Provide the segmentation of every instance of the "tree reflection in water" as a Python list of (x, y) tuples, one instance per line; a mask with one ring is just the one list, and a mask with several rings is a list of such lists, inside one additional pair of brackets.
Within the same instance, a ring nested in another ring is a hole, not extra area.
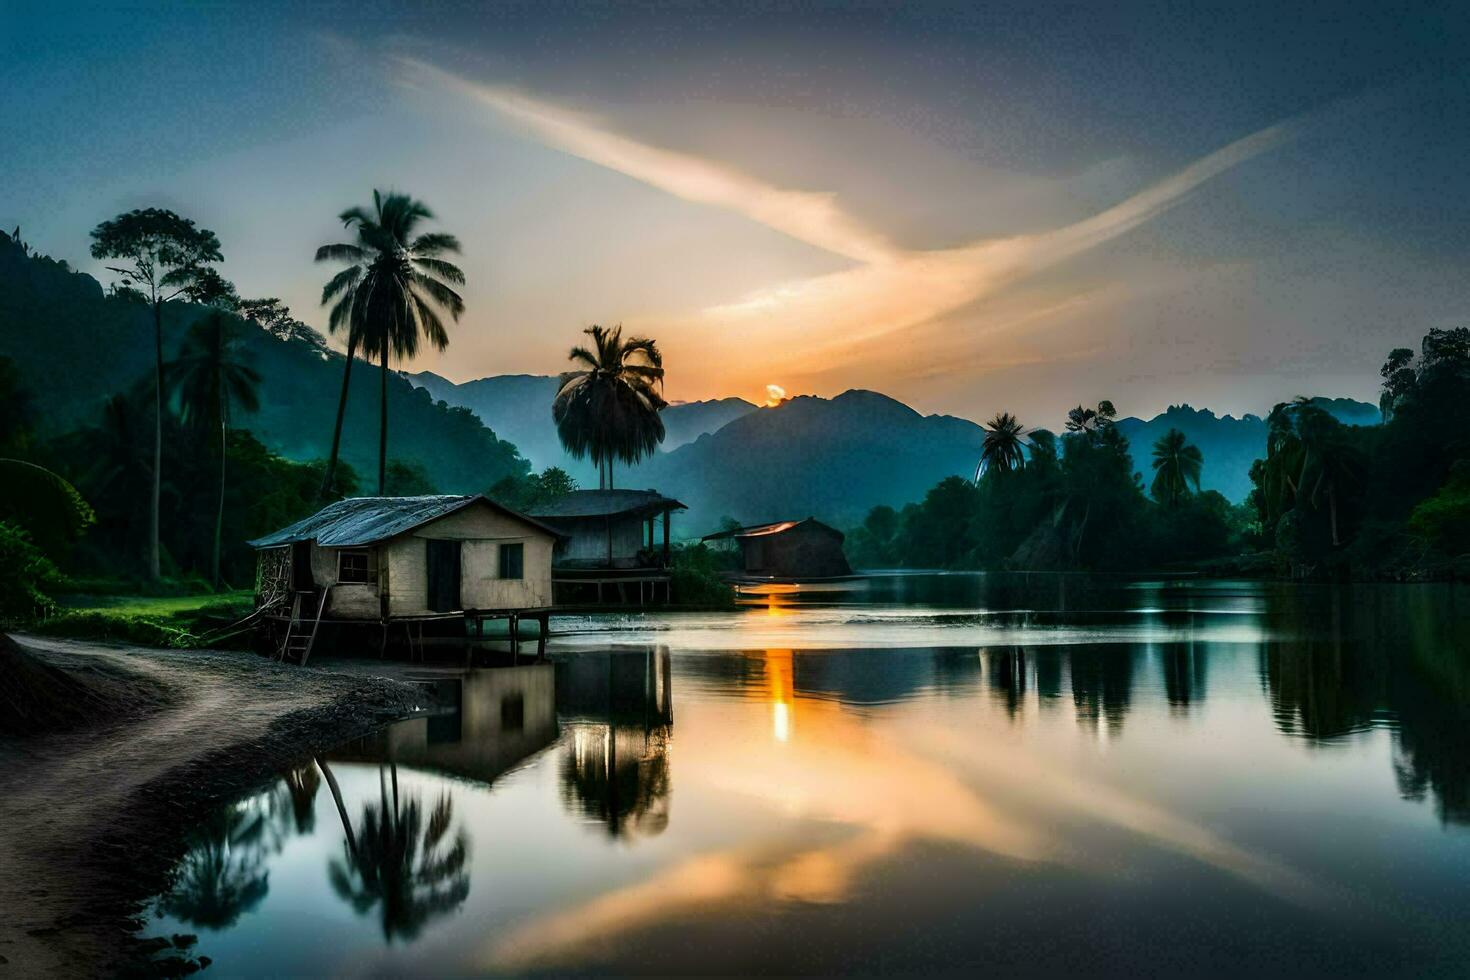
[(328, 871), (333, 889), (361, 915), (378, 907), (384, 938), (412, 940), (430, 920), (456, 910), (469, 894), (468, 838), (462, 826), (452, 833), (453, 803), (447, 792), (426, 812), (419, 795), (400, 795), (396, 763), (379, 766), (380, 800), (365, 805), (355, 834), (342, 811), (346, 838), (343, 858), (331, 860)]
[(283, 778), (283, 785), (290, 800), (290, 809), (294, 831), (300, 835), (309, 834), (315, 827), (315, 798), (321, 783), (318, 771), (314, 765), (297, 766), (288, 771)]
[(1374, 727), (1386, 727), (1394, 733), (1394, 771), (1401, 794), (1412, 801), (1431, 797), (1441, 822), (1470, 823), (1470, 617), (1456, 614), (1453, 591), (1427, 587), (1399, 589), (1346, 587), (1324, 594), (1292, 591), (1276, 596), (1270, 612), (1275, 633), (1284, 639), (1262, 644), (1259, 671), (1280, 731), (1315, 744), (1329, 745)]
[(573, 813), (601, 824), (610, 837), (656, 836), (668, 826), (671, 789), (670, 751), (672, 739), (671, 658), (666, 647), (656, 650), (582, 655), (558, 666), (557, 685), (558, 713), (565, 715), (569, 736), (559, 771), (564, 805)]
[(158, 900), (156, 912), (202, 928), (220, 929), (233, 925), (242, 914), (258, 906), (269, 891), (267, 859), (280, 849), (280, 839), (272, 825), (274, 790), (218, 810), (196, 829), (190, 846), (179, 865), (171, 887)]

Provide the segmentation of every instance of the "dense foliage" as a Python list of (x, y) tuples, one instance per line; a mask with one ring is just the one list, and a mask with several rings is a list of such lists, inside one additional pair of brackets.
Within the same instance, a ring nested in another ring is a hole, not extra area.
[(1470, 549), (1470, 488), (1465, 474), (1470, 456), (1470, 442), (1455, 415), (1470, 394), (1470, 328), (1430, 329), (1417, 353), (1404, 347), (1391, 352), (1382, 368), (1384, 424), (1372, 427), (1347, 426), (1303, 400), (1278, 405), (1269, 418), (1266, 455), (1251, 471), (1255, 488), (1250, 497), (1267, 540), (1291, 574), (1341, 576), (1416, 575), (1431, 569), (1451, 571)]
[(847, 537), (848, 554), (855, 567), (1090, 569), (1140, 568), (1225, 554), (1239, 547), (1244, 529), (1243, 514), (1216, 491), (1190, 492), (1198, 485), (1197, 450), (1175, 437), (1164, 446), (1171, 476), (1154, 482), (1161, 492), (1154, 501), (1145, 496), (1141, 476), (1134, 470), (1129, 443), (1115, 423), (1112, 403), (1103, 402), (1095, 409), (1077, 407), (1069, 413), (1068, 432), (1059, 439), (1046, 429), (1024, 433), (1026, 459), (1017, 462), (1005, 447), (1023, 436), (1013, 416), (999, 415), (988, 429), (992, 436), (976, 482), (952, 476), (935, 485), (921, 501), (900, 510), (878, 506)]
[[(153, 330), (150, 310), (118, 289), (109, 295), (93, 277), (71, 271), (64, 263), (32, 255), (6, 235), (0, 233), (0, 349), (13, 359), (16, 376), (29, 400), (30, 430), (42, 441), (95, 424), (109, 399), (153, 371)], [(343, 354), (325, 348), (322, 338), (278, 304), (252, 299), (242, 303), (238, 332), (242, 358), (261, 376), (258, 412), (237, 415), (233, 425), (247, 429), (272, 451), (292, 460), (312, 460), (328, 456), (344, 368)], [(392, 442), (390, 457), (420, 463), (436, 488), (445, 493), (475, 493), (508, 475), (526, 473), (530, 464), (468, 409), (450, 407), (391, 371), (387, 380)], [(354, 387), (346, 408), (341, 441), (341, 458), (360, 473), (377, 471), (380, 430), (379, 384)], [(176, 360), (190, 326), (208, 309), (176, 300), (162, 307), (165, 362)], [(0, 422), (12, 416), (10, 404), (0, 402)]]

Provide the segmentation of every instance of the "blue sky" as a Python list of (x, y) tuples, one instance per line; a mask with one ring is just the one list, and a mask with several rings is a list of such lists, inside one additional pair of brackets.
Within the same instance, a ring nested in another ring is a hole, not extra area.
[(576, 4), (84, 6), (10, 4), (0, 10), (0, 220), (40, 249), (91, 270), (86, 234), (96, 222), (132, 206), (170, 206), (220, 233), (228, 275), (246, 295), (278, 295), (319, 326), (318, 289), (331, 271), (310, 262), (316, 245), (340, 237), (335, 214), (382, 186), (412, 191), (464, 240), (468, 310), (447, 353), (415, 363), (453, 377), (556, 372), (581, 326), (612, 321), (655, 335), (667, 351), (672, 397), (760, 396), (766, 383), (829, 396), (850, 387), (878, 388), (923, 409), (980, 418), (1005, 409), (1053, 426), (1068, 405), (1111, 397), (1125, 413), (1150, 414), (1181, 400), (1239, 414), (1300, 393), (1372, 395), (1382, 354), (1433, 327), (1466, 322), (1470, 215), (1470, 13), (1453, 5), (1171, 4), (797, 5), (798, 10)]

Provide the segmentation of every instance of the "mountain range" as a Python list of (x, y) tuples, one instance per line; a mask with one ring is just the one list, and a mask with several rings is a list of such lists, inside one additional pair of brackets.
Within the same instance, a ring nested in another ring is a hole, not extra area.
[[(541, 375), (515, 375), (493, 376), (457, 384), (431, 372), (404, 373), (409, 382), (426, 390), (434, 399), (470, 409), (482, 419), (493, 419), (497, 434), (516, 445), (522, 455), (536, 467), (559, 466), (584, 483), (597, 480), (596, 467), (586, 460), (578, 461), (567, 455), (560, 445), (550, 410), (557, 388), (557, 377)], [(756, 409), (755, 405), (738, 397), (671, 404), (662, 414), (666, 435), (660, 451), (669, 452)]]
[[(949, 475), (972, 476), (985, 433), (979, 424), (953, 416), (923, 415), (896, 400), (872, 391), (852, 390), (830, 399), (802, 395), (771, 409), (733, 398), (673, 405), (663, 413), (668, 437), (657, 455), (632, 468), (617, 468), (617, 486), (660, 489), (691, 507), (682, 517), (686, 533), (708, 533), (726, 516), (747, 523), (813, 515), (841, 527), (857, 523), (877, 503), (900, 506), (921, 499), (930, 486)], [(467, 407), (512, 441), (536, 466), (557, 465), (569, 470), (584, 486), (596, 486), (596, 469), (563, 453), (549, 411), (557, 380), (548, 376), (502, 376), (455, 384), (429, 372), (407, 376), (447, 403)], [(1149, 419), (1126, 417), (1117, 423), (1129, 440), (1136, 470), (1148, 480), (1153, 442), (1175, 427), (1205, 454), (1201, 485), (1238, 502), (1250, 492), (1250, 464), (1265, 453), (1266, 423), (1261, 415), (1219, 416), (1208, 410), (1178, 404)], [(1313, 399), (1351, 426), (1376, 424), (1380, 419), (1377, 407), (1348, 399)]]

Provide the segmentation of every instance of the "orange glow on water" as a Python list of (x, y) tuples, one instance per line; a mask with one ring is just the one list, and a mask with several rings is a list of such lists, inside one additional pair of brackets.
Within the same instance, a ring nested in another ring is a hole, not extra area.
[(794, 718), (794, 651), (789, 650), (766, 650), (764, 665), (768, 699), (772, 706), (773, 737), (780, 742), (790, 742)]

